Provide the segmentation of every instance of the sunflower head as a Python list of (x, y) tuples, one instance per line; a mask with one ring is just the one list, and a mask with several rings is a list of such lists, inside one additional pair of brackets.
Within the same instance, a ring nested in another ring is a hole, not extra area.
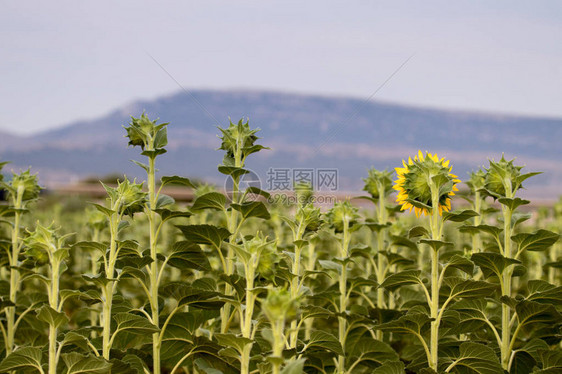
[(326, 221), (334, 228), (336, 232), (343, 232), (345, 224), (346, 226), (351, 227), (356, 223), (359, 218), (358, 211), (356, 207), (352, 206), (349, 201), (345, 201), (341, 202), (336, 202), (332, 208), (327, 212), (326, 217)]
[(68, 249), (62, 249), (68, 236), (59, 236), (58, 229), (53, 228), (53, 225), (45, 227), (38, 223), (33, 231), (28, 231), (28, 236), (23, 241), (26, 247), (25, 255), (31, 258), (39, 265), (43, 265), (49, 262), (49, 258), (53, 258), (56, 261), (63, 261), (68, 255)]
[(19, 195), (23, 201), (27, 201), (32, 200), (38, 198), (40, 192), (43, 188), (39, 186), (38, 182), (38, 178), (36, 174), (31, 174), (29, 168), (28, 170), (21, 172), (18, 174), (13, 174), (11, 181), (3, 184), (6, 189), (12, 198), (17, 198)]
[(466, 183), (470, 189), (470, 190), (473, 194), (477, 191), (485, 187), (485, 183), (486, 173), (484, 170), (480, 169), (479, 170), (475, 172), (471, 172), (469, 176), (469, 180)]
[(279, 288), (269, 288), (266, 299), (262, 301), (262, 310), (272, 324), (273, 323), (279, 321), (285, 321), (294, 319), (298, 312), (298, 300), (293, 297), (288, 290)]
[(444, 211), (449, 211), (451, 207), (450, 199), (458, 189), (456, 186), (460, 181), (456, 175), (450, 173), (452, 169), (449, 165), (449, 161), (444, 158), (439, 159), (437, 155), (426, 152), (425, 156), (420, 150), (413, 160), (410, 156), (407, 162), (403, 160), (403, 167), (395, 169), (398, 177), (393, 188), (399, 192), (396, 200), (401, 206), (401, 210), (414, 210), (417, 217), (421, 214), (429, 214), (432, 209), (432, 191), (438, 194), (438, 210), (440, 215)]
[(513, 164), (514, 159), (507, 161), (502, 154), (502, 158), (497, 162), (490, 160), (490, 167), (486, 169), (485, 184), (486, 189), (494, 198), (501, 197), (510, 197), (515, 194), (516, 191), (521, 188), (522, 177), (521, 170), (524, 166), (517, 166)]
[[(126, 137), (129, 138), (129, 146), (140, 146), (143, 151), (147, 150), (150, 151), (157, 151), (156, 154), (162, 153), (166, 152), (163, 148), (167, 145), (167, 131), (166, 127), (168, 123), (157, 124), (157, 120), (151, 121), (144, 112), (139, 118), (132, 117), (128, 127), (124, 127), (127, 133)], [(148, 152), (147, 156), (151, 154)]]
[(374, 199), (378, 199), (382, 195), (387, 196), (392, 189), (392, 172), (386, 170), (380, 171), (373, 168), (368, 170), (368, 177), (363, 179), (365, 183), (363, 190), (369, 193)]

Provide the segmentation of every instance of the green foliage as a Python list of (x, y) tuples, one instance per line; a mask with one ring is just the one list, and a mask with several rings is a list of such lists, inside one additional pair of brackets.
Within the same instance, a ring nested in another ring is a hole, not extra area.
[[(562, 203), (535, 213), (529, 201), (516, 196), (524, 181), (537, 173), (525, 173), (510, 160), (490, 161), (489, 168), (471, 174), (465, 198), (471, 205), (448, 211), (457, 180), (447, 162), (427, 153), (399, 168), (399, 204), (409, 204), (430, 216), (415, 218), (390, 205), (393, 173), (371, 169), (364, 181), (368, 206), (360, 209), (348, 200), (323, 210), (314, 203), (312, 186), (304, 184), (295, 185), (296, 204), (269, 204), (270, 193), (255, 187), (239, 189), (248, 156), (264, 149), (248, 121), (230, 122), (226, 129), (220, 129), (221, 149), (226, 154), (218, 171), (232, 179), (234, 189), (225, 194), (208, 185), (195, 186), (188, 177), (166, 175), (156, 182), (155, 157), (166, 152), (168, 123), (158, 124), (143, 114), (125, 126), (129, 146), (140, 146), (148, 164), (136, 162), (148, 174), (146, 183), (124, 179), (113, 185), (104, 185), (108, 201), (91, 204), (86, 211), (28, 210), (39, 195), (38, 178), (27, 170), (0, 184), (10, 198), (0, 206), (0, 266), (0, 307), (4, 355), (0, 365), (0, 372), (57, 374), (150, 373), (338, 373), (342, 374), (455, 373), (559, 373), (562, 369), (560, 349), (562, 322), (561, 247)], [(195, 189), (193, 201), (185, 206), (161, 192), (170, 187)], [(60, 230), (46, 224), (55, 218)], [(442, 210), (431, 209), (436, 200)]]

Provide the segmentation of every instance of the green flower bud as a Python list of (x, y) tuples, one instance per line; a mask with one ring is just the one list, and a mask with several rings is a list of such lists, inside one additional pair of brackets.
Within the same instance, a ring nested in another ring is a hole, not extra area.
[(108, 200), (112, 209), (122, 214), (132, 215), (143, 210), (147, 199), (147, 193), (143, 192), (143, 184), (137, 184), (135, 179), (132, 183), (127, 178), (122, 182), (118, 183), (118, 187), (114, 188), (107, 186), (102, 183), (108, 194), (109, 195)]
[(223, 163), (225, 166), (234, 166), (236, 157), (239, 157), (243, 165), (247, 156), (251, 154), (259, 151), (265, 147), (255, 144), (256, 140), (259, 139), (255, 134), (261, 129), (250, 129), (249, 121), (244, 122), (242, 119), (235, 125), (231, 120), (228, 129), (219, 128), (223, 135), (222, 137), (219, 137), (222, 141), (221, 145), (219, 149), (227, 151)]
[(475, 172), (471, 172), (470, 175), (469, 180), (465, 182), (469, 187), (472, 193), (474, 193), (478, 190), (485, 188), (486, 178), (486, 173), (484, 170), (480, 169), (479, 170)]
[(388, 170), (379, 171), (374, 168), (368, 169), (368, 177), (363, 179), (365, 183), (363, 190), (369, 193), (373, 198), (378, 199), (381, 195), (387, 196), (392, 190), (392, 172), (386, 171)]
[(268, 291), (266, 299), (262, 303), (262, 310), (272, 324), (277, 321), (288, 321), (293, 319), (297, 316), (298, 310), (298, 301), (292, 298), (290, 293), (285, 289), (273, 288)]
[(294, 189), (296, 196), (297, 200), (297, 204), (301, 206), (311, 203), (313, 199), (313, 189), (311, 184), (306, 182), (299, 182), (295, 184)]
[(489, 161), (490, 167), (486, 169), (485, 182), (485, 188), (495, 197), (513, 197), (516, 191), (522, 187), (521, 182), (529, 176), (534, 175), (534, 173), (523, 175), (521, 173), (522, 166), (515, 166), (513, 163), (514, 159), (507, 161), (503, 156), (499, 162)]
[(60, 250), (64, 246), (65, 236), (60, 237), (56, 229), (53, 229), (52, 225), (47, 227), (43, 226), (38, 223), (34, 231), (28, 231), (29, 235), (22, 241), (26, 247), (26, 255), (33, 258), (40, 266), (49, 262), (51, 258), (57, 258), (59, 261), (65, 258), (68, 254), (67, 250)]
[(305, 233), (310, 232), (317, 231), (322, 223), (320, 209), (313, 206), (314, 204), (310, 203), (303, 206), (300, 206), (297, 210), (295, 217), (296, 223), (305, 226)]
[(326, 215), (327, 221), (335, 230), (337, 232), (343, 232), (344, 224), (347, 223), (349, 228), (355, 223), (356, 223), (359, 216), (357, 212), (357, 208), (353, 207), (349, 201), (335, 203), (334, 207), (328, 211)]
[(39, 195), (41, 188), (38, 184), (38, 180), (37, 175), (32, 175), (29, 169), (19, 174), (13, 174), (12, 180), (4, 184), (4, 186), (7, 190), (9, 194), (13, 199), (17, 199), (18, 196), (21, 196), (21, 201), (27, 201), (36, 199)]
[(142, 150), (155, 151), (162, 150), (167, 144), (167, 127), (168, 123), (157, 124), (157, 120), (152, 121), (143, 113), (140, 118), (131, 117), (131, 122), (129, 123), (129, 127), (124, 127), (128, 134), (125, 136), (129, 138), (129, 145), (134, 146), (140, 146)]

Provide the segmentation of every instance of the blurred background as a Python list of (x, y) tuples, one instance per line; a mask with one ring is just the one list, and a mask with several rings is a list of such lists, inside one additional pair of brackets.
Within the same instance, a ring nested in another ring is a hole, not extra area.
[(261, 144), (272, 148), (255, 156), (248, 164), (265, 184), (268, 170), (294, 168), (337, 168), (340, 191), (360, 191), (368, 167), (392, 169), (420, 148), (451, 159), (454, 172), (464, 180), (468, 173), (488, 164), (488, 159), (517, 158), (516, 163), (543, 174), (530, 180), (522, 196), (549, 203), (562, 194), (562, 104), (562, 4), (558, 1), (395, 1), (391, 3), (379, 1), (177, 1), (17, 2), (1, 0), (0, 25), (0, 161), (12, 161), (4, 170), (32, 167), (44, 185), (53, 188), (113, 174), (142, 175), (142, 171), (129, 159), (141, 159), (137, 150), (127, 147), (122, 126), (145, 111), (149, 116), (169, 123), (169, 152), (158, 160), (161, 174), (178, 174), (222, 185), (223, 176), (215, 170), (222, 157), (216, 128), (246, 117), (252, 126), (261, 128)]

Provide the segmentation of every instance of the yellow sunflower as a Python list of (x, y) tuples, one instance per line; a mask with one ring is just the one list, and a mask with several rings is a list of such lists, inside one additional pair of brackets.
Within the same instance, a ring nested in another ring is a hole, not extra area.
[(451, 196), (455, 195), (454, 191), (458, 191), (457, 184), (461, 182), (456, 175), (450, 173), (452, 169), (449, 165), (449, 161), (444, 158), (440, 159), (437, 155), (426, 152), (425, 155), (420, 150), (414, 158), (409, 157), (407, 163), (403, 159), (403, 167), (395, 168), (398, 177), (393, 188), (399, 192), (396, 200), (401, 206), (401, 210), (414, 210), (417, 217), (422, 214), (429, 215), (432, 208), (432, 188), (439, 193), (438, 200), (438, 209), (440, 216), (445, 211), (450, 211), (451, 207)]

